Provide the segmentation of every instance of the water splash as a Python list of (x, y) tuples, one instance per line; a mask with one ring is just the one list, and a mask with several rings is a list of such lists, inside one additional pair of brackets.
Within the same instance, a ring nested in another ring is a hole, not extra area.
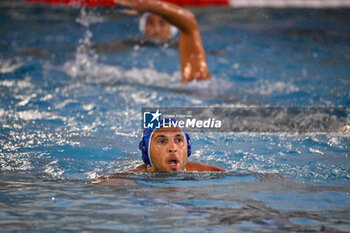
[[(20, 58), (15, 58), (17, 59), (9, 60), (11, 59), (6, 60), (0, 59), (0, 74), (11, 73), (15, 71), (20, 68), (23, 64), (20, 60)], [(3, 85), (10, 85), (12, 84), (7, 82), (3, 82)]]

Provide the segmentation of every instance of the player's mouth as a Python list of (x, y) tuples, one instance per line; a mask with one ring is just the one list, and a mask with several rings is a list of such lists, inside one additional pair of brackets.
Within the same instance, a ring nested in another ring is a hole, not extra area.
[(178, 169), (179, 163), (179, 161), (176, 156), (172, 156), (168, 159), (167, 163), (168, 161), (168, 164), (173, 171), (174, 169), (174, 171)]

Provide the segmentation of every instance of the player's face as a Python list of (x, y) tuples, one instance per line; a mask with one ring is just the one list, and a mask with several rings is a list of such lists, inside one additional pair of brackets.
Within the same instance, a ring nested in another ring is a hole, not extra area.
[(159, 16), (154, 14), (150, 14), (147, 18), (146, 22), (145, 31), (147, 38), (152, 39), (156, 39), (160, 41), (165, 41), (169, 39), (171, 25), (169, 23)]
[(174, 127), (166, 128), (162, 127), (154, 132), (151, 139), (150, 151), (150, 155), (153, 167), (156, 171), (172, 172), (173, 171), (184, 171), (186, 167), (187, 161), (187, 145), (186, 140), (182, 131), (179, 127)]

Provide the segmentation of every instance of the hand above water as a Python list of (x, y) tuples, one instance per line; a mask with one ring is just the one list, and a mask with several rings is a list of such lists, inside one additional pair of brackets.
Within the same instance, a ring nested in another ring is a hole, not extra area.
[(124, 13), (132, 14), (148, 12), (160, 16), (169, 23), (177, 27), (180, 31), (179, 46), (182, 78), (181, 82), (189, 82), (195, 80), (204, 80), (210, 78), (210, 73), (206, 61), (205, 52), (196, 20), (195, 15), (189, 10), (174, 4), (169, 3), (156, 0), (114, 0), (115, 3), (132, 8), (134, 10), (124, 10)]
[(114, 2), (120, 5), (130, 7), (136, 10), (125, 10), (124, 12), (133, 14), (138, 13), (143, 13), (150, 9), (148, 7), (154, 3), (154, 1), (146, 0), (114, 0)]

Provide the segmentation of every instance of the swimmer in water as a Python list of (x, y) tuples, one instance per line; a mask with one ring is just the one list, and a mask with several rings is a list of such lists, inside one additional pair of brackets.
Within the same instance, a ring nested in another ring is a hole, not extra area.
[(135, 168), (127, 170), (121, 173), (114, 173), (106, 177), (104, 176), (92, 180), (92, 183), (98, 184), (99, 183), (106, 185), (122, 187), (121, 186), (129, 187), (132, 185), (138, 185), (134, 180), (126, 179), (122, 176), (128, 173), (140, 172), (144, 173), (149, 172), (151, 173), (156, 172), (175, 172), (179, 171), (194, 172), (226, 172), (226, 169), (213, 165), (207, 165), (195, 162), (188, 161), (188, 158), (191, 154), (191, 144), (189, 135), (182, 130), (181, 128), (172, 126), (173, 124), (168, 123), (177, 121), (173, 119), (166, 119), (161, 121), (163, 125), (158, 129), (144, 129), (141, 141), (140, 141), (139, 146), (144, 164), (140, 165)]
[(198, 172), (213, 171), (226, 172), (226, 170), (220, 167), (212, 165), (207, 165), (195, 162), (188, 161), (188, 158), (191, 154), (191, 144), (189, 135), (180, 128), (171, 126), (170, 121), (174, 122), (177, 120), (171, 119), (165, 119), (165, 125), (158, 129), (144, 129), (142, 139), (139, 144), (139, 148), (141, 152), (144, 164), (137, 166), (136, 168), (125, 171), (126, 172), (165, 172), (188, 171), (194, 171)]
[(143, 14), (140, 20), (140, 29), (145, 35), (148, 40), (158, 43), (167, 42), (171, 40), (180, 29), (179, 47), (182, 76), (181, 82), (189, 82), (195, 80), (204, 80), (210, 78), (210, 73), (207, 65), (205, 51), (203, 47), (200, 34), (194, 14), (190, 11), (173, 4), (162, 2), (155, 0), (113, 0), (118, 4), (133, 8), (134, 10), (125, 11), (129, 13), (135, 12)]

